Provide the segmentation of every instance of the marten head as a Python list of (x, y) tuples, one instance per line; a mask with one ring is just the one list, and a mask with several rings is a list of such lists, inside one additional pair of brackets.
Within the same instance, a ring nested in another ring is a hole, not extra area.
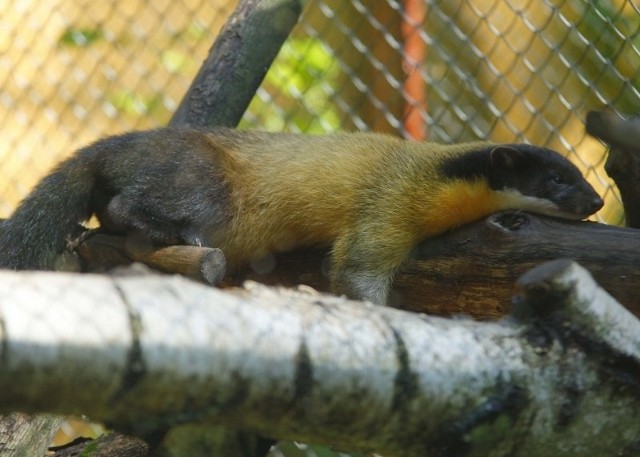
[(523, 144), (507, 144), (484, 147), (447, 160), (443, 166), (443, 171), (448, 177), (466, 179), (485, 178), (491, 189), (508, 195), (511, 209), (521, 209), (543, 214), (570, 219), (583, 219), (599, 210), (603, 205), (603, 200), (585, 179), (575, 165), (554, 150)]

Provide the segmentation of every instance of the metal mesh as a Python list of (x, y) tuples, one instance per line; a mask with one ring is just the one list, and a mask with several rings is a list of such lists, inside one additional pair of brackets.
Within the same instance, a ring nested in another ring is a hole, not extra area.
[(577, 0), (539, 1), (511, 1), (489, 0), (443, 1), (415, 0), (373, 2), (361, 1), (317, 0), (310, 5), (246, 116), (244, 125), (301, 131), (318, 131), (361, 129), (389, 131), (411, 138), (448, 142), (483, 139), (499, 142), (526, 142), (550, 147), (570, 156), (608, 202), (597, 218), (619, 224), (623, 217), (617, 196), (603, 168), (605, 148), (584, 134), (586, 112), (606, 105), (622, 113), (637, 113), (640, 105), (637, 68), (640, 62), (638, 33), (640, 25), (639, 6), (625, 1), (594, 2)]
[(179, 2), (130, 0), (98, 2), (87, 0), (62, 0), (40, 1), (6, 0), (0, 10), (0, 154), (0, 213), (5, 216), (45, 172), (71, 151), (100, 137), (128, 130), (154, 127), (166, 124), (200, 65), (216, 34), (235, 5), (232, 1), (183, 0)]
[[(640, 113), (640, 5), (624, 0), (309, 0), (300, 21), (261, 86), (243, 120), (242, 127), (319, 133), (340, 130), (370, 130), (394, 132), (405, 137), (450, 142), (485, 138), (497, 142), (528, 142), (557, 149), (576, 162), (608, 202), (598, 218), (615, 224), (622, 221), (621, 207), (603, 168), (605, 148), (585, 135), (583, 122), (587, 111), (606, 105), (621, 113)], [(0, 11), (0, 213), (5, 217), (41, 176), (72, 150), (108, 134), (166, 124), (201, 63), (221, 25), (236, 4), (235, 0), (126, 0), (98, 2), (91, 0), (5, 0)]]
[[(639, 6), (630, 1), (616, 0), (594, 2), (581, 0), (527, 1), (473, 0), (453, 1), (417, 0), (312, 0), (307, 5), (302, 20), (283, 49), (246, 115), (242, 127), (317, 133), (352, 129), (388, 131), (412, 138), (449, 142), (480, 138), (500, 142), (523, 141), (551, 147), (571, 156), (608, 201), (599, 219), (616, 223), (622, 220), (620, 205), (602, 168), (604, 147), (584, 135), (583, 121), (587, 110), (608, 105), (623, 113), (638, 113)], [(8, 0), (0, 13), (3, 33), (0, 37), (0, 164), (0, 215), (5, 216), (47, 170), (71, 151), (97, 138), (122, 131), (166, 124), (222, 24), (235, 5), (235, 0), (123, 1), (58, 0), (47, 2)]]

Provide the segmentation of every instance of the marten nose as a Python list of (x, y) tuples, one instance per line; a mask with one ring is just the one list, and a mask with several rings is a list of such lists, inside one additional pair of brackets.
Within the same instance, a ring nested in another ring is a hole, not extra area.
[(602, 198), (598, 196), (595, 196), (590, 203), (590, 209), (591, 213), (595, 213), (596, 212), (602, 208), (604, 204), (604, 202)]

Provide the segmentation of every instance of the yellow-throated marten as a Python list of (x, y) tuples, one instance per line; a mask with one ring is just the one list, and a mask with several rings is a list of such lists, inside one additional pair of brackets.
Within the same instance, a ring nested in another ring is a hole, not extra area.
[(285, 250), (314, 243), (332, 243), (331, 276), (333, 291), (384, 304), (393, 275), (413, 246), (421, 240), (504, 209), (520, 209), (563, 218), (582, 219), (600, 209), (604, 203), (574, 165), (555, 151), (523, 144), (495, 145), (476, 143), (451, 145), (411, 142), (383, 134), (353, 133), (318, 136), (244, 131), (222, 128), (206, 130), (164, 128), (109, 137), (82, 149), (44, 178), (4, 224), (0, 236), (0, 266), (17, 269), (55, 269), (56, 260), (77, 224), (96, 214), (103, 228), (116, 233), (141, 233), (156, 243), (202, 245), (222, 248), (231, 267), (265, 255), (270, 251)]

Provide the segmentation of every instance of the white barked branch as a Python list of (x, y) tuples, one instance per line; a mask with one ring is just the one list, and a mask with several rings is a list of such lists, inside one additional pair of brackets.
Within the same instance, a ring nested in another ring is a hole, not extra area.
[(263, 436), (331, 445), (345, 451), (374, 451), (383, 455), (424, 456), (476, 455), (511, 456), (614, 455), (637, 451), (640, 441), (640, 322), (594, 283), (587, 271), (570, 261), (556, 261), (533, 270), (521, 278), (513, 316), (494, 323), (430, 317), (304, 291), (294, 291), (249, 284), (244, 290), (222, 291), (175, 276), (116, 277), (51, 273), (0, 272), (0, 415), (14, 411), (84, 415), (118, 429), (143, 433), (186, 423), (211, 423), (255, 431)]

